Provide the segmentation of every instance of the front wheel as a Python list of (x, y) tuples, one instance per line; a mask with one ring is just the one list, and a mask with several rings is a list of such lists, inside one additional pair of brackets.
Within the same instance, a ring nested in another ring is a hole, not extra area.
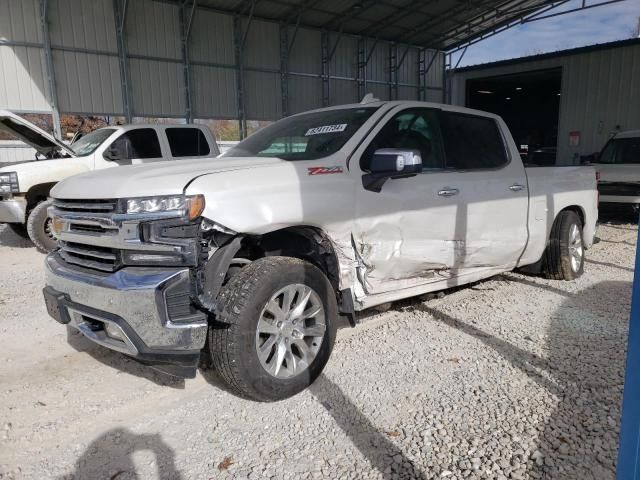
[(584, 267), (584, 248), (582, 232), (582, 223), (579, 217), (575, 212), (566, 210), (561, 212), (556, 219), (552, 227), (549, 244), (545, 253), (545, 265), (544, 272), (547, 278), (559, 280), (573, 280), (582, 275)]
[(324, 274), (316, 267), (299, 259), (287, 257), (267, 257), (251, 263), (231, 278), (221, 291), (218, 300), (219, 307), (216, 320), (209, 329), (209, 349), (213, 365), (228, 385), (239, 394), (260, 401), (276, 401), (295, 395), (313, 383), (326, 365), (332, 350), (336, 334), (337, 303), (332, 286)]
[(53, 202), (46, 200), (39, 203), (32, 209), (28, 216), (26, 224), (28, 235), (38, 251), (42, 253), (48, 253), (55, 249), (57, 245), (57, 239), (52, 229), (51, 219), (48, 215), (47, 209)]

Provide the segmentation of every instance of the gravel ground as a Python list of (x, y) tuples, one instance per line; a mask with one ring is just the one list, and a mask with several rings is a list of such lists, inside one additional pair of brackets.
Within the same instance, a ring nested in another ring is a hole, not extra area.
[(97, 347), (49, 319), (40, 296), (43, 283), (43, 257), (12, 233), (0, 227), (0, 385), (0, 478), (129, 479), (133, 478), (192, 479), (259, 478), (300, 479), (304, 478), (599, 479), (614, 478), (636, 229), (632, 224), (619, 221), (599, 226), (600, 242), (589, 252), (584, 275), (576, 282), (561, 282), (510, 273), (428, 299), (403, 301), (386, 313), (362, 315), (360, 327), (340, 330), (331, 360), (322, 376), (309, 390), (289, 400), (265, 405), (240, 399), (225, 391), (214, 371), (200, 371), (196, 379), (184, 381), (168, 378), (119, 354)]

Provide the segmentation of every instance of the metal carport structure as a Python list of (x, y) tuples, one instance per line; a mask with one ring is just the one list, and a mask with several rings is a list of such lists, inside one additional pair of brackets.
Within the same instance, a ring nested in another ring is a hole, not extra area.
[(55, 133), (60, 133), (59, 114), (124, 116), (128, 121), (135, 117), (160, 117), (193, 119), (238, 119), (244, 136), (247, 120), (272, 120), (307, 109), (359, 100), (368, 91), (383, 99), (446, 100), (446, 52), (460, 48), (480, 38), (564, 4), (568, 0), (346, 0), (2, 0), (0, 10), (0, 107), (20, 112), (53, 113)]

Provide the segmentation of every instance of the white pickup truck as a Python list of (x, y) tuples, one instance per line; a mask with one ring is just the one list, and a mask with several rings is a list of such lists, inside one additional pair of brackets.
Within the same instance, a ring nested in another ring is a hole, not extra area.
[(599, 178), (598, 187), (600, 195), (600, 202), (606, 204), (622, 204), (630, 206), (637, 212), (640, 207), (640, 130), (631, 130), (618, 133), (607, 142), (594, 165), (599, 172)]
[(403, 101), (387, 102), (374, 101), (307, 112), (286, 118), (258, 131), (219, 158), (135, 166), (79, 175), (58, 184), (52, 191), (52, 215), (60, 249), (47, 256), (45, 299), (50, 316), (77, 329), (98, 344), (124, 353), (176, 375), (194, 376), (201, 355), (209, 359), (234, 391), (260, 401), (278, 400), (296, 394), (314, 381), (330, 358), (340, 314), (356, 324), (355, 312), (381, 304), (463, 284), (528, 265), (554, 279), (572, 280), (582, 274), (585, 250), (594, 241), (597, 213), (596, 176), (592, 167), (541, 167), (525, 169), (505, 123), (496, 115), (445, 105)]
[(33, 161), (11, 163), (0, 168), (0, 223), (6, 223), (19, 234), (27, 234), (39, 251), (46, 253), (56, 247), (56, 239), (50, 227), (50, 220), (47, 215), (47, 209), (50, 205), (48, 198), (51, 188), (59, 181), (79, 173), (124, 165), (190, 158), (215, 156), (219, 153), (215, 140), (207, 127), (198, 125), (166, 124), (111, 126), (96, 130), (82, 137), (71, 145), (67, 145), (48, 133), (13, 113), (0, 110), (0, 130), (17, 137), (37, 151)]

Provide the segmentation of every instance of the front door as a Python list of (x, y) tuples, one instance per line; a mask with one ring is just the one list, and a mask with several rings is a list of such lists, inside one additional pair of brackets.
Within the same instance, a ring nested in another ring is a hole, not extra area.
[(146, 163), (164, 160), (163, 159), (162, 151), (156, 130), (152, 128), (138, 128), (126, 131), (112, 142), (111, 147), (107, 147), (107, 150), (112, 147), (116, 148), (122, 158), (116, 162), (122, 165)]
[(438, 110), (426, 108), (406, 108), (398, 107), (390, 112), (354, 153), (350, 165), (351, 172), (361, 176), (367, 169), (375, 150), (389, 148), (419, 151), (423, 162), (423, 173), (407, 178), (387, 180), (378, 193), (364, 189), (360, 182), (356, 199), (356, 213), (353, 231), (353, 239), (359, 262), (359, 278), (366, 294), (378, 294), (415, 286), (450, 277), (457, 260), (455, 236), (458, 202), (454, 196), (438, 195), (438, 187), (445, 185), (447, 175), (444, 171), (444, 151), (438, 125)]

